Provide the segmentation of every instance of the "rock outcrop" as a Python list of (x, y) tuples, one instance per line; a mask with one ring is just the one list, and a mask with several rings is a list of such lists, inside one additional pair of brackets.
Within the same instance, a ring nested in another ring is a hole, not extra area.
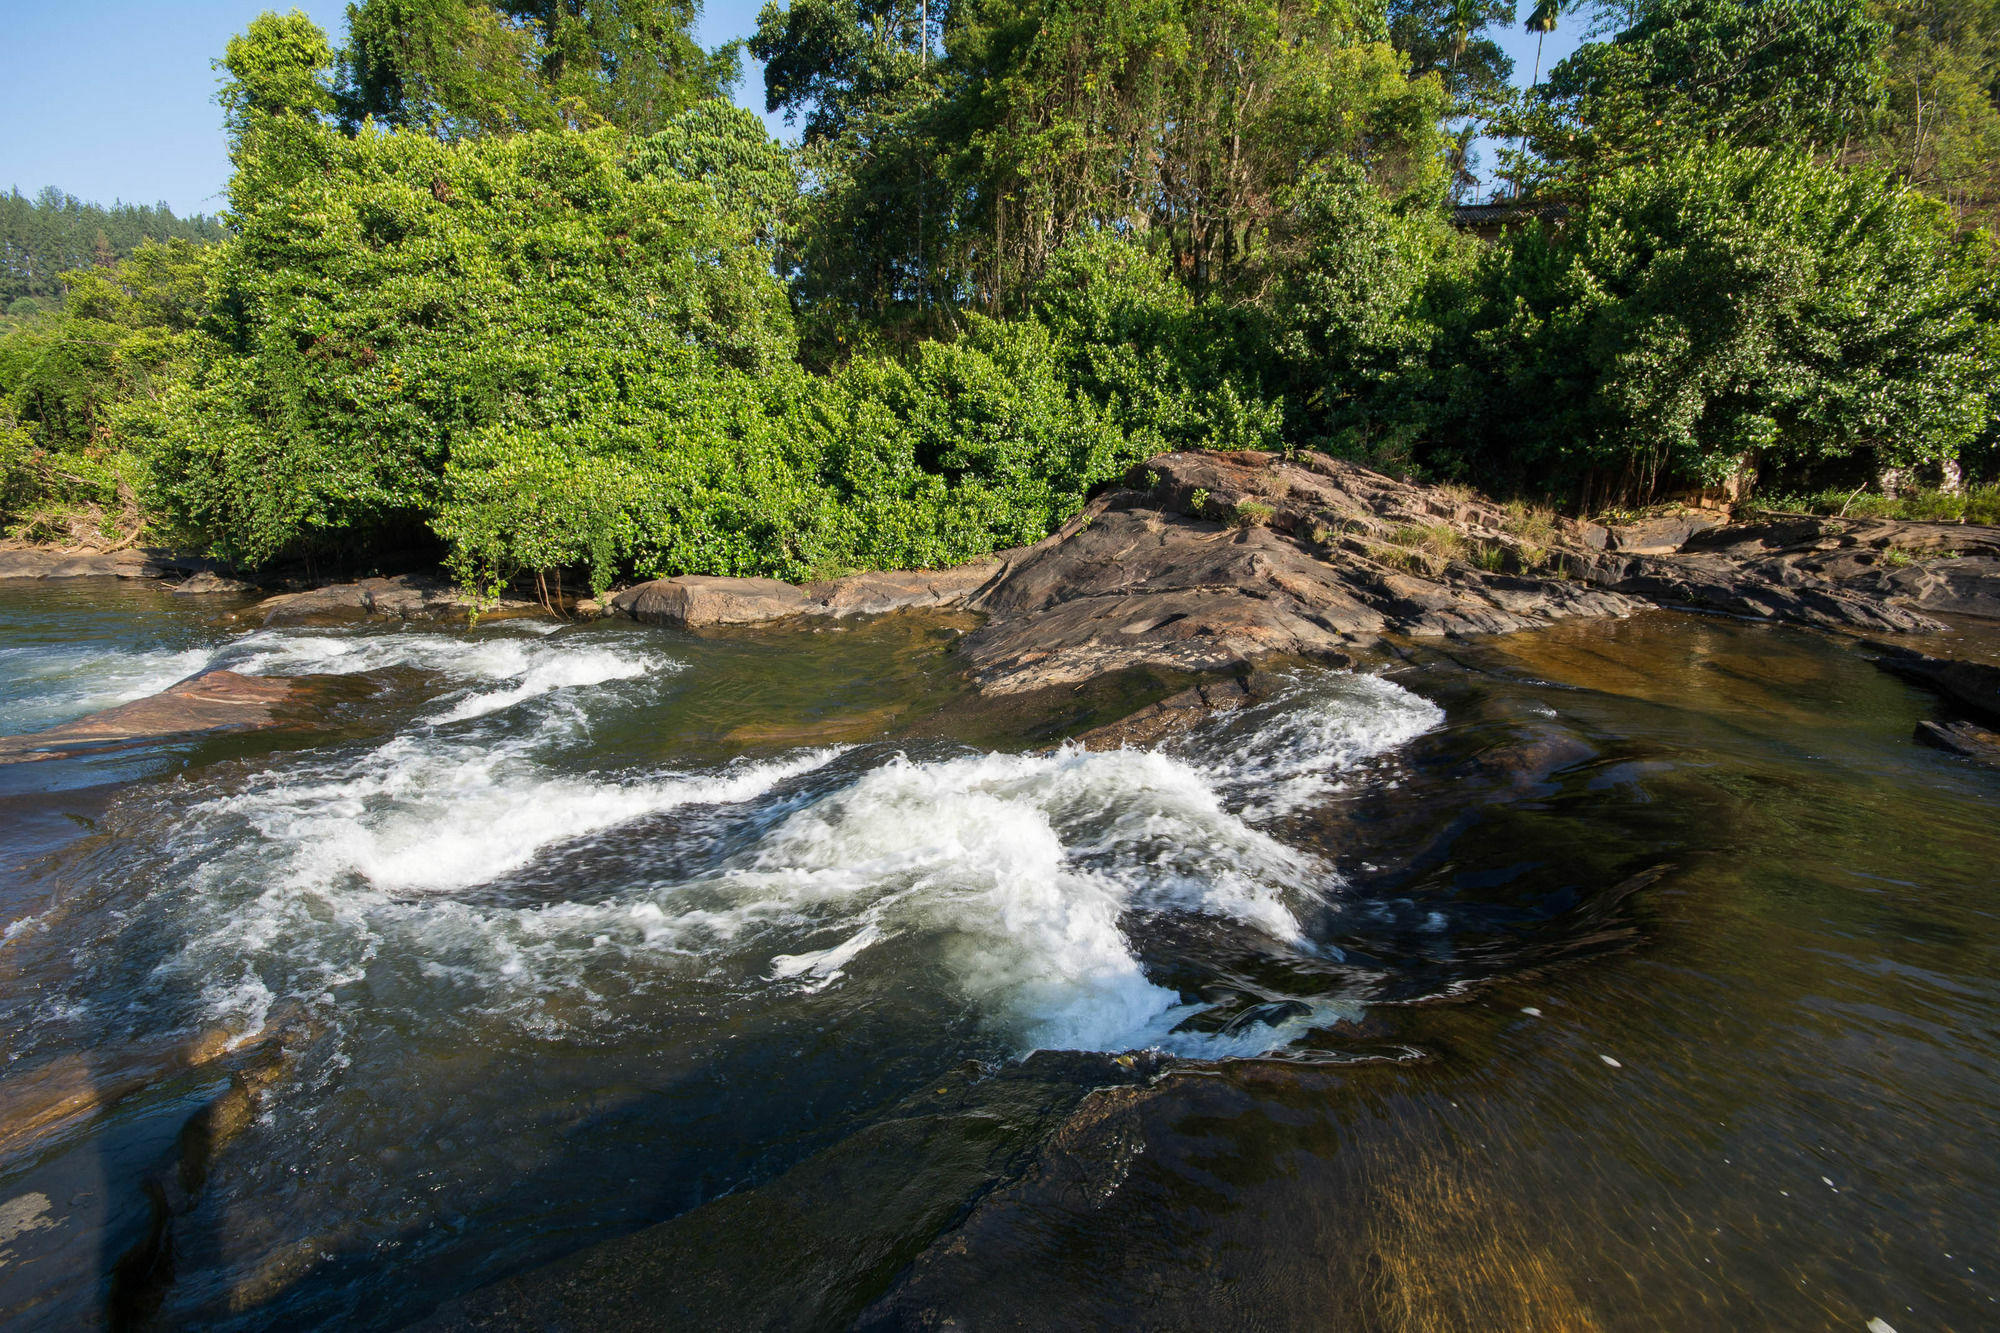
[(284, 724), (283, 707), (293, 700), (299, 682), (286, 678), (248, 676), (217, 669), (185, 680), (163, 692), (27, 735), (0, 738), (0, 763), (58, 758), (161, 737), (219, 731), (243, 731)]
[(769, 579), (702, 576), (679, 576), (643, 583), (619, 592), (610, 599), (610, 609), (642, 621), (689, 629), (754, 625), (801, 616), (849, 617), (918, 609), (944, 609), (960, 605), (1003, 570), (1001, 559), (987, 559), (943, 570), (869, 572), (800, 586)]
[(1943, 723), (1931, 721), (1920, 721), (1916, 726), (1914, 739), (1987, 767), (2000, 768), (2000, 734), (1968, 722)]
[(1155, 457), (1043, 542), (953, 570), (870, 574), (801, 587), (769, 580), (680, 577), (639, 585), (612, 598), (613, 610), (689, 629), (959, 606), (987, 617), (955, 650), (982, 691), (1003, 694), (1077, 683), (1129, 667), (1195, 673), (1231, 672), (1273, 655), (1337, 660), (1388, 635), (1429, 636), (1501, 633), (1573, 618), (1621, 616), (1653, 604), (1853, 631), (1904, 632), (1942, 629), (1926, 612), (2000, 615), (2000, 530), (1974, 526), (1792, 517), (1729, 527), (1707, 514), (1678, 515), (1607, 527), (1494, 504), (1465, 490), (1409, 484), (1325, 455), (1190, 451)]
[(1671, 554), (1633, 554), (1614, 541), (1610, 550), (1573, 561), (1573, 572), (1594, 582), (1662, 602), (1751, 617), (1789, 620), (1832, 628), (1900, 632), (1940, 630), (1942, 626), (1925, 613), (2000, 616), (2000, 529), (1979, 525), (1787, 516), (1764, 521), (1696, 530)]

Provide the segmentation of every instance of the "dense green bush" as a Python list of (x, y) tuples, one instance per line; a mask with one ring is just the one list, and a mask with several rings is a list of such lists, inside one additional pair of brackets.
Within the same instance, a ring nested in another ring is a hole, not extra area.
[(173, 518), (237, 558), (255, 562), (289, 551), (378, 538), (384, 531), (426, 524), (444, 502), (444, 471), (458, 444), (483, 431), (554, 440), (609, 428), (654, 402), (698, 399), (723, 371), (762, 376), (789, 364), (793, 339), (784, 295), (756, 248), (752, 217), (718, 205), (709, 187), (635, 168), (616, 132), (534, 134), (450, 144), (407, 132), (346, 135), (311, 126), (308, 145), (324, 165), (265, 195), (237, 199), (237, 236), (217, 264), (211, 334), (194, 358), (159, 446), (158, 492)]
[(1565, 230), (1526, 229), (1489, 251), (1441, 336), (1427, 461), (1435, 470), (1508, 486), (1580, 491), (1586, 500), (1643, 499), (1667, 481), (1713, 483), (1744, 469), (1772, 476), (1802, 475), (1827, 462), (1860, 456), (1885, 467), (1951, 458), (1986, 427), (1993, 347), (1975, 306), (1987, 264), (1955, 237), (1942, 207), (1889, 179), (1766, 150), (1713, 147), (1607, 176)]

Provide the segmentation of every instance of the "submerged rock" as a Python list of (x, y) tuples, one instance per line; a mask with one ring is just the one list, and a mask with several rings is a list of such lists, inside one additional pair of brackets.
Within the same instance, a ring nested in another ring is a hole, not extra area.
[(1217, 713), (1233, 711), (1259, 696), (1251, 678), (1232, 678), (1195, 685), (1145, 707), (1117, 721), (1088, 731), (1076, 738), (1087, 749), (1115, 749), (1123, 746), (1148, 747), (1167, 737), (1190, 729)]
[(1934, 657), (1889, 644), (1869, 643), (1879, 654), (1874, 660), (1878, 667), (1934, 692), (1975, 719), (2000, 726), (2000, 667), (1986, 663)]
[(0, 763), (39, 760), (91, 752), (137, 741), (194, 733), (250, 730), (286, 724), (282, 707), (293, 700), (299, 682), (286, 678), (248, 676), (217, 669), (185, 680), (162, 692), (27, 735), (0, 738)]

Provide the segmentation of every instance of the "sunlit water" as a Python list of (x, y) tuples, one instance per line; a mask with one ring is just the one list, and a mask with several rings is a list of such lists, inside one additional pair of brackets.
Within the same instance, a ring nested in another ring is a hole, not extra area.
[[(1056, 1324), (1117, 1324), (1143, 1292), (1163, 1325), (1455, 1327), (1977, 1327), (1992, 1320), (2000, 1180), (1995, 1024), (1995, 778), (1908, 742), (1931, 702), (1824, 637), (1667, 615), (1436, 649), (1365, 671), (1282, 670), (1267, 700), (1156, 751), (1084, 752), (1059, 737), (1120, 701), (1090, 698), (1059, 719), (978, 707), (954, 675), (946, 621), (706, 639), (625, 624), (249, 629), (145, 587), (0, 588), (0, 731), (27, 731), (149, 693), (202, 668), (341, 679), (320, 725), (1, 768), (0, 1087), (74, 1064), (104, 1082), (196, 1033), (301, 1032), (248, 1130), (224, 1143), (199, 1193), (173, 1206), (171, 1280), (148, 1279), (140, 1312), (165, 1326), (395, 1327), (495, 1279), (743, 1191), (787, 1189), (785, 1174), (953, 1079), (995, 1077), (1037, 1051), (1163, 1052), (1169, 1071), (1109, 1129), (1071, 1131), (1077, 1161), (1116, 1160), (1122, 1207), (1077, 1213), (1076, 1193), (1001, 1182), (952, 1248), (902, 1271), (867, 1319), (914, 1326), (939, 1310), (979, 1327), (1032, 1305)], [(48, 1202), (0, 1241), (0, 1314), (31, 1328), (104, 1320), (113, 1270), (155, 1217), (143, 1187), (223, 1074), (170, 1071), (0, 1165), (0, 1234), (11, 1198)]]

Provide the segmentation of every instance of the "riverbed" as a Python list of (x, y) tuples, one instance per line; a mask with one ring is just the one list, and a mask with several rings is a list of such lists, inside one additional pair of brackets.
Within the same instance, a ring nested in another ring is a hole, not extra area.
[(580, 1272), (610, 1326), (1329, 1328), (1983, 1328), (2000, 1322), (2000, 776), (1911, 742), (1937, 704), (1834, 635), (1661, 611), (1482, 640), (1412, 643), (1349, 670), (1274, 664), (1251, 704), (1152, 750), (1082, 750), (1065, 739), (1183, 682), (1138, 679), (1001, 708), (972, 696), (949, 650), (966, 621), (916, 616), (704, 637), (626, 622), (495, 621), (468, 628), (346, 623), (264, 630), (231, 599), (175, 598), (151, 585), (81, 580), (0, 587), (0, 735), (32, 731), (151, 693), (203, 669), (320, 678), (317, 711), (297, 724), (0, 767), (0, 1104), (74, 1103), (0, 1159), (0, 1321), (12, 1327), (395, 1328), (525, 1311)]

